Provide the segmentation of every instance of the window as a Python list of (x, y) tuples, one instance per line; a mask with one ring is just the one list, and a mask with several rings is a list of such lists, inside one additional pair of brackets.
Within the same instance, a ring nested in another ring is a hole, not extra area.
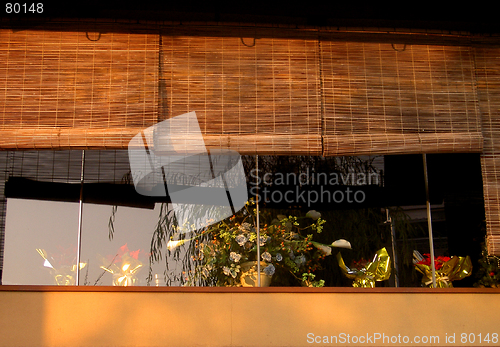
[[(149, 197), (138, 194), (132, 185), (127, 151), (96, 151), (86, 150), (83, 157), (81, 151), (42, 151), (2, 152), (2, 162), (5, 172), (5, 236), (2, 284), (76, 285), (78, 251), (80, 259), (79, 285), (155, 286), (210, 285), (254, 285), (245, 274), (244, 260), (257, 260), (255, 205), (249, 204), (224, 224), (214, 223), (210, 228), (187, 233), (171, 227), (176, 222), (172, 208), (164, 197)], [(428, 244), (421, 156), (321, 157), (295, 156), (258, 156), (258, 168), (255, 156), (243, 156), (243, 162), (250, 201), (259, 199), (259, 222), (261, 270), (273, 277), (261, 276), (261, 285), (286, 286), (310, 285), (350, 286), (352, 281), (342, 274), (336, 255), (340, 252), (346, 264), (371, 258), (378, 249), (385, 246), (396, 266), (389, 281), (378, 282), (377, 286), (420, 286), (419, 279), (411, 264), (413, 248), (426, 254)], [(429, 174), (436, 255), (470, 255), (477, 263), (484, 231), (480, 226), (485, 217), (478, 155), (429, 155)], [(461, 282), (470, 287), (474, 281), (472, 277)], [(81, 180), (82, 161), (84, 170), (83, 184)], [(233, 242), (231, 250), (224, 242)], [(293, 226), (295, 216), (299, 225)], [(310, 234), (312, 239), (302, 242)], [(80, 192), (82, 201), (80, 217)]]

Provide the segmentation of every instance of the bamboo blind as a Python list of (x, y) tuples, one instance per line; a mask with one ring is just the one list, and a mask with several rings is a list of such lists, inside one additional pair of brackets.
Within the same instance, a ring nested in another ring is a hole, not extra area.
[(125, 147), (132, 136), (142, 129), (157, 122), (158, 112), (157, 90), (158, 82), (158, 35), (133, 34), (36, 31), (20, 31), (0, 30), (0, 148), (40, 149)]
[(370, 34), (369, 39), (356, 41), (338, 35), (329, 39), (308, 34), (303, 37), (275, 34), (271, 28), (264, 35), (212, 35), (181, 33), (158, 34), (117, 32), (89, 33), (74, 31), (13, 31), (0, 28), (0, 149), (126, 148), (130, 139), (140, 131), (164, 119), (195, 110), (208, 148), (231, 148), (243, 154), (316, 155), (346, 155), (455, 152), (482, 152), (483, 174), (489, 253), (500, 255), (500, 185), (497, 180), (500, 163), (500, 127), (496, 119), (500, 106), (500, 50), (496, 48), (473, 48), (462, 40), (434, 37), (432, 43), (423, 35), (419, 36), (420, 41), (405, 45), (402, 35), (397, 35), (397, 44), (389, 44), (391, 36), (387, 34), (377, 42), (377, 34)]
[(487, 232), (487, 248), (490, 255), (500, 255), (500, 183), (499, 179), (500, 175), (500, 124), (499, 120), (500, 104), (500, 48), (477, 48), (476, 53), (477, 79), (478, 97), (479, 97), (484, 139), (484, 147), (481, 158), (484, 196)]
[(164, 35), (38, 31), (13, 32), (2, 29), (0, 36), (0, 95), (0, 148), (124, 148), (135, 133), (161, 120), (195, 110), (208, 148), (231, 148), (243, 154), (292, 154), (331, 155), (442, 152), (479, 152), (483, 146), (475, 92), (473, 59), (469, 47), (429, 45), (393, 45), (385, 43), (318, 40), (310, 37), (298, 38), (266, 36), (258, 39), (239, 37)]
[(336, 42), (321, 41), (321, 57), (324, 103), (324, 155), (395, 154), (406, 153), (459, 152), (480, 152), (482, 148), (481, 126), (474, 83), (474, 65), (470, 48), (466, 47), (390, 44), (386, 43)]
[(168, 105), (168, 114), (174, 116), (195, 110), (207, 148), (230, 148), (242, 154), (267, 154), (290, 155), (299, 154), (322, 155), (320, 93), (318, 69), (318, 42), (313, 40), (272, 38), (208, 37), (162, 36), (162, 68), (161, 77), (165, 86), (164, 104)]

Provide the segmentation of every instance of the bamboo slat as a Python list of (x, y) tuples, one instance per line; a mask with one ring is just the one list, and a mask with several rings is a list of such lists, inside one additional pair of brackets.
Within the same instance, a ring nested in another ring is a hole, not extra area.
[(204, 37), (162, 36), (162, 69), (161, 76), (165, 88), (162, 96), (168, 117), (196, 111), (202, 132), (206, 138), (208, 148), (228, 147), (244, 154), (267, 154), (284, 155), (299, 154), (322, 155), (320, 94), (317, 41), (273, 38)]
[[(381, 154), (435, 152), (477, 152), (481, 150), (481, 132), (473, 81), (473, 65), (469, 47), (392, 44), (385, 43), (333, 41), (330, 37), (320, 40), (309, 37), (291, 39), (278, 33), (249, 37), (183, 36), (178, 31), (159, 36), (145, 34), (32, 31), (12, 32), (2, 29), (0, 36), (0, 97), (0, 132), (5, 134), (0, 142), (1, 148), (124, 148), (133, 135), (156, 122), (195, 110), (209, 148), (227, 147), (245, 154), (283, 154), (344, 155), (364, 153)], [(242, 35), (251, 36), (247, 29)]]
[[(158, 35), (133, 34), (35, 31), (18, 31), (0, 30), (0, 132), (6, 135), (1, 141), (3, 148), (56, 148), (96, 146), (103, 148), (116, 146), (116, 129), (144, 128), (157, 122), (158, 112), (157, 90), (158, 86)], [(123, 144), (120, 136), (119, 145)]]
[(5, 149), (15, 149), (22, 150), (37, 149), (41, 150), (46, 149), (108, 149), (127, 148), (129, 142), (131, 138), (144, 129), (143, 127), (131, 127), (90, 128), (92, 127), (55, 127), (51, 128), (47, 127), (39, 128), (32, 127), (26, 128), (16, 128), (0, 129), (0, 148)]
[(500, 48), (477, 48), (475, 53), (477, 70), (477, 85), (482, 117), (482, 122), (484, 138), (484, 148), (481, 157), (483, 184), (487, 234), (487, 248), (490, 255), (500, 255), (500, 141)]
[(412, 46), (375, 43), (343, 42), (325, 42), (321, 41), (321, 58), (324, 104), (324, 155), (355, 155), (361, 153), (384, 154), (447, 152), (482, 152), (481, 124), (474, 85), (474, 68), (472, 55), (469, 47), (433, 46)]

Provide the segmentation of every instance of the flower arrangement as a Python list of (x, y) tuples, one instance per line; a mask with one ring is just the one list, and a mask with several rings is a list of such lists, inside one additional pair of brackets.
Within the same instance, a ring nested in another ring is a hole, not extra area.
[[(436, 270), (440, 270), (446, 262), (450, 260), (452, 258), (445, 256), (439, 256), (434, 258), (435, 268)], [(424, 253), (422, 259), (415, 264), (419, 264), (431, 267), (431, 257), (429, 253)]]
[[(113, 280), (112, 282), (113, 286), (132, 286), (138, 283), (137, 274), (142, 268), (143, 264), (139, 259), (140, 254), (145, 252), (140, 250), (132, 251), (129, 250), (127, 244), (122, 246), (113, 258), (113, 256), (101, 257), (102, 265), (99, 267), (104, 270), (103, 274), (107, 272), (113, 275)], [(97, 284), (102, 276), (102, 275), (97, 279), (96, 284)]]
[[(451, 257), (443, 256), (439, 256), (434, 259), (436, 285), (439, 288), (444, 288), (453, 287), (452, 281), (462, 279), (471, 275), (472, 271), (472, 264), (469, 256), (463, 257), (459, 257), (455, 256)], [(432, 273), (432, 266), (430, 254), (426, 253), (422, 256), (417, 250), (413, 254), (414, 258), (413, 262), (417, 271), (423, 274), (422, 281), (422, 285), (431, 287), (433, 286)]]
[(337, 255), (337, 259), (341, 270), (348, 279), (353, 279), (352, 287), (375, 288), (375, 281), (380, 281), (389, 280), (391, 273), (391, 266), (390, 257), (385, 247), (377, 251), (371, 263), (363, 259), (353, 262), (350, 268), (346, 266), (340, 252)]
[[(76, 262), (76, 247), (71, 247), (66, 249), (59, 246), (59, 252), (56, 252), (48, 254), (46, 250), (42, 249), (36, 249), (37, 253), (44, 259), (43, 266), (50, 271), (56, 285), (75, 285), (77, 267)], [(80, 262), (80, 271), (88, 264), (84, 262)]]
[[(203, 282), (208, 285), (223, 286), (242, 286), (242, 279), (245, 275), (243, 268), (248, 261), (261, 262), (261, 271), (269, 278), (273, 276), (273, 284), (280, 285), (291, 285), (290, 279), (298, 285), (302, 284), (313, 286), (320, 286), (325, 283), (320, 280), (314, 280), (313, 272), (321, 267), (321, 260), (327, 256), (331, 255), (332, 247), (339, 247), (350, 248), (350, 242), (341, 239), (327, 245), (313, 241), (314, 234), (321, 233), (325, 222), (318, 211), (310, 211), (303, 217), (278, 215), (269, 222), (261, 224), (258, 239), (256, 227), (256, 211), (251, 209), (255, 202), (249, 201), (242, 210), (228, 219), (205, 228), (196, 238), (198, 252), (195, 258), (198, 264), (191, 275), (188, 284)], [(182, 239), (181, 243), (174, 241), (170, 241), (167, 247), (175, 247), (187, 241)], [(260, 259), (257, 259), (257, 250), (260, 246)], [(266, 215), (261, 213), (262, 218)]]

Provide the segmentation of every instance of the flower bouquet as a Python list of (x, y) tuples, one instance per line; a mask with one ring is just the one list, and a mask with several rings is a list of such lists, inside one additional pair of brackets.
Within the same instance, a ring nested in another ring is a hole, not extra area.
[[(76, 259), (76, 247), (71, 247), (67, 249), (60, 249), (60, 253), (51, 253), (50, 255), (43, 249), (36, 249), (37, 253), (42, 257), (44, 261), (43, 266), (50, 271), (56, 285), (75, 285), (77, 268)], [(80, 262), (80, 270), (84, 268), (87, 264), (83, 262)]]
[[(319, 212), (310, 211), (303, 217), (277, 215), (269, 224), (265, 223), (260, 226), (260, 237), (257, 236), (256, 223), (256, 210), (251, 211), (251, 207), (254, 203), (249, 200), (243, 210), (231, 217), (208, 227), (197, 236), (188, 240), (182, 240), (182, 243), (195, 240), (198, 252), (196, 259), (198, 263), (187, 284), (202, 283), (206, 285), (225, 286), (255, 286), (257, 265), (259, 260), (261, 271), (261, 285), (270, 285), (271, 279), (281, 285), (284, 277), (292, 277), (298, 285), (303, 281), (302, 273), (312, 273), (320, 267), (320, 260), (332, 254), (332, 247), (339, 247), (350, 248), (350, 242), (343, 240), (338, 240), (329, 245), (313, 241), (314, 233), (321, 233), (324, 223)], [(180, 245), (172, 240), (167, 246)], [(257, 250), (260, 246), (260, 258), (257, 260)], [(315, 280), (315, 284), (322, 283)]]
[[(472, 264), (469, 256), (464, 257), (452, 256), (454, 257), (439, 256), (434, 259), (436, 282), (436, 286), (439, 288), (446, 288), (453, 287), (452, 281), (462, 279), (471, 275), (472, 271)], [(425, 286), (432, 287), (433, 286), (431, 261), (430, 254), (426, 253), (422, 256), (416, 249), (413, 253), (414, 260), (413, 261), (416, 270), (423, 274), (422, 281), (422, 285)]]
[[(132, 251), (129, 250), (127, 244), (124, 244), (114, 257), (109, 256), (101, 259), (103, 265), (100, 266), (101, 269), (112, 274), (113, 278), (112, 282), (113, 286), (132, 286), (138, 283), (137, 274), (141, 269), (143, 265), (139, 258), (140, 250)], [(100, 278), (96, 281), (97, 283)]]
[(342, 272), (344, 273), (346, 277), (354, 280), (352, 284), (353, 287), (375, 288), (375, 281), (381, 281), (389, 279), (391, 274), (390, 258), (385, 247), (377, 251), (372, 261), (369, 262), (362, 260), (355, 262), (351, 268), (347, 267), (340, 253), (337, 254), (337, 259)]

